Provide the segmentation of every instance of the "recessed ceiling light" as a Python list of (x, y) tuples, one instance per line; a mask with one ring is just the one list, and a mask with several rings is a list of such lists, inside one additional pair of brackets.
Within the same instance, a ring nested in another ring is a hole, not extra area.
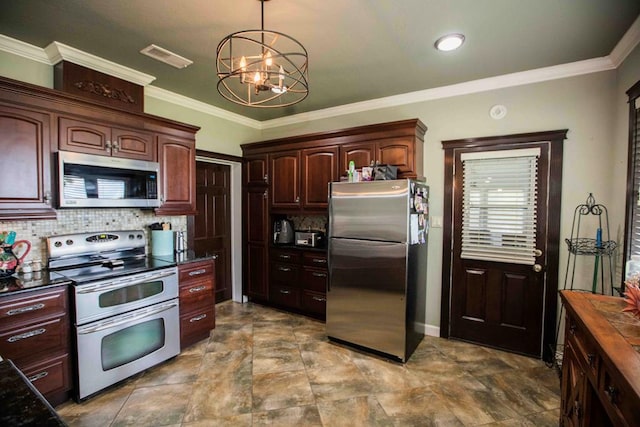
[(454, 50), (460, 47), (463, 43), (465, 39), (464, 35), (460, 34), (449, 34), (439, 38), (434, 44), (437, 50), (444, 51), (449, 51)]

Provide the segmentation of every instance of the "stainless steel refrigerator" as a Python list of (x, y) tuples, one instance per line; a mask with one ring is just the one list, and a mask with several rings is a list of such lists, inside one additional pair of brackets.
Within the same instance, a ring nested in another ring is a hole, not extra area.
[(330, 339), (383, 353), (406, 362), (422, 339), (425, 320), (427, 248), (429, 222), (428, 187), (420, 182), (406, 179), (352, 183), (338, 182), (330, 184), (328, 265), (329, 269), (329, 283), (327, 291), (326, 330)]

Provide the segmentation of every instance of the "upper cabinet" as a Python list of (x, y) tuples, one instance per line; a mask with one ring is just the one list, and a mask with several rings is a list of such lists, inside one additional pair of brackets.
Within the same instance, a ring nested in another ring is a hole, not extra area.
[(158, 159), (160, 166), (162, 206), (155, 211), (159, 215), (192, 215), (196, 213), (195, 202), (195, 141), (166, 135), (158, 135)]
[(114, 127), (95, 122), (91, 122), (65, 117), (60, 117), (58, 126), (59, 134), (59, 140), (58, 145), (60, 150), (80, 152), (84, 153), (151, 161), (155, 160), (156, 156), (154, 148), (154, 137), (152, 133)]
[(297, 209), (301, 207), (300, 176), (300, 153), (297, 149), (293, 151), (279, 152), (269, 155), (269, 163), (271, 175), (271, 209)]
[(51, 115), (47, 113), (25, 108), (7, 105), (4, 101), (0, 101), (0, 134), (2, 138), (1, 144), (3, 152), (0, 156), (0, 168), (5, 172), (4, 179), (0, 180), (0, 220), (19, 219), (56, 219), (56, 213), (51, 204), (52, 200), (51, 162), (50, 148)]
[(270, 212), (275, 213), (325, 213), (328, 205), (328, 182), (338, 181), (348, 168), (349, 162), (353, 160), (357, 168), (368, 166), (373, 162), (398, 166), (398, 178), (414, 178), (421, 177), (423, 173), (423, 144), (426, 127), (417, 119), (413, 119), (321, 133), (297, 136), (262, 142), (242, 145), (245, 162), (245, 184), (268, 183), (270, 190)]
[(51, 204), (56, 195), (53, 190), (56, 186), (52, 179), (56, 165), (56, 152), (60, 150), (159, 162), (161, 188), (164, 204), (155, 211), (162, 215), (186, 215), (195, 213), (195, 134), (200, 128), (135, 111), (127, 111), (90, 101), (55, 90), (0, 77), (0, 131), (3, 153), (0, 157), (0, 165), (7, 175), (0, 185), (0, 220), (48, 219), (57, 217)]

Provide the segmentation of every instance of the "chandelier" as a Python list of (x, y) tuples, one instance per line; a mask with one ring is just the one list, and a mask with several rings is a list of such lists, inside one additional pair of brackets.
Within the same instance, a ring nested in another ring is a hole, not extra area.
[(216, 60), (218, 78), (217, 89), (220, 94), (229, 101), (245, 106), (263, 108), (283, 107), (295, 104), (306, 98), (309, 92), (308, 77), (308, 54), (303, 45), (288, 35), (279, 32), (264, 30), (264, 2), (269, 0), (259, 0), (261, 4), (261, 29), (238, 31), (227, 36), (217, 45)]

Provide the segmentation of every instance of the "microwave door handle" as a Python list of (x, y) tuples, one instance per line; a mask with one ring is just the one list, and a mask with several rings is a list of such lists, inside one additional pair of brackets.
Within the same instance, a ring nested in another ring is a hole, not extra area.
[(165, 304), (159, 307), (147, 310), (141, 314), (132, 316), (128, 316), (120, 320), (113, 320), (102, 322), (92, 327), (79, 328), (77, 332), (82, 335), (93, 333), (136, 321), (152, 316), (178, 306), (177, 301), (170, 304)]
[(176, 272), (172, 271), (150, 274), (136, 280), (119, 280), (110, 286), (106, 286), (99, 284), (97, 284), (76, 290), (78, 294), (84, 294), (108, 291), (113, 290), (127, 286), (132, 286), (143, 283), (153, 280), (173, 275)]

